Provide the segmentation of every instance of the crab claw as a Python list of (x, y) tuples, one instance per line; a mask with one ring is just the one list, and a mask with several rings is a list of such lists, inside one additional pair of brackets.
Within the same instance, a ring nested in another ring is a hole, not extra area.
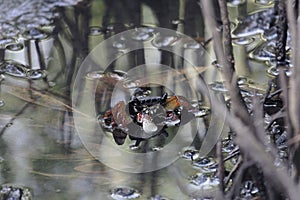
[(153, 123), (151, 119), (148, 119), (146, 116), (143, 120), (143, 125), (142, 123), (143, 127), (143, 130), (146, 132), (144, 133), (151, 134), (155, 133), (158, 129), (158, 127)]

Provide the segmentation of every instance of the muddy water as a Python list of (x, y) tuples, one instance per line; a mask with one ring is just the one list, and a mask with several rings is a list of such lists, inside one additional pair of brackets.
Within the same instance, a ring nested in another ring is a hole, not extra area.
[[(86, 93), (93, 92), (98, 86), (99, 98), (92, 99), (99, 105), (96, 115), (83, 115), (95, 110), (95, 106), (82, 105), (76, 115), (72, 107), (72, 88), (76, 75), (88, 53), (102, 41), (120, 32), (143, 25), (144, 29), (134, 32), (129, 41), (141, 42), (152, 50), (146, 51), (141, 50), (131, 54), (126, 51), (128, 44), (122, 37), (112, 43), (100, 58), (101, 63), (106, 63), (110, 52), (120, 56), (109, 66), (108, 71), (134, 75), (136, 71), (130, 71), (133, 67), (146, 63), (160, 63), (182, 71), (187, 63), (167, 52), (160, 52), (158, 48), (168, 48), (181, 38), (177, 35), (162, 35), (153, 38), (156, 33), (151, 27), (162, 27), (180, 31), (202, 42), (209, 37), (209, 31), (203, 28), (204, 21), (201, 17), (198, 6), (191, 1), (166, 1), (162, 3), (150, 1), (107, 1), (103, 0), (83, 1), (70, 0), (58, 1), (13, 1), (0, 2), (0, 77), (1, 86), (0, 95), (0, 182), (2, 193), (9, 185), (17, 189), (9, 195), (18, 195), (18, 188), (23, 191), (30, 192), (34, 199), (186, 199), (209, 197), (215, 192), (219, 182), (215, 175), (214, 154), (204, 158), (194, 149), (199, 149), (205, 128), (206, 121), (210, 119), (209, 105), (201, 95), (183, 89), (191, 86), (181, 88), (184, 83), (179, 81), (170, 86), (177, 94), (184, 94), (192, 102), (200, 103), (202, 110), (196, 122), (199, 137), (192, 146), (191, 135), (195, 136), (197, 131), (192, 123), (185, 125), (185, 133), (189, 136), (179, 139), (187, 141), (186, 145), (166, 153), (175, 157), (173, 164), (153, 172), (143, 173), (128, 173), (133, 170), (128, 153), (141, 153), (142, 149), (129, 148), (132, 143), (128, 138), (122, 147), (115, 144), (111, 134), (106, 132), (107, 142), (101, 144), (101, 138), (95, 130), (97, 116), (113, 106), (107, 102), (107, 95), (115, 92), (99, 82), (99, 69), (86, 65), (84, 85), (77, 85), (76, 89), (83, 87), (85, 92), (75, 92), (76, 101), (83, 102), (91, 100)], [(272, 1), (260, 1), (233, 1), (228, 4), (233, 27), (234, 45), (238, 72), (241, 76), (241, 86), (245, 91), (245, 96), (251, 96), (256, 90), (263, 92), (269, 77), (276, 75), (276, 69), (273, 62), (274, 56), (272, 38), (272, 33), (263, 29), (271, 23)], [(202, 53), (198, 43), (185, 43), (185, 56), (199, 65), (210, 65), (214, 60), (209, 51), (211, 44), (207, 45), (205, 55), (209, 57), (203, 64), (196, 59)], [(212, 64), (213, 69), (205, 73), (207, 84), (220, 96), (227, 93), (217, 72), (221, 69)], [(160, 151), (164, 146), (159, 146), (155, 139), (148, 144), (143, 144), (152, 152)], [(161, 161), (156, 156), (137, 161), (137, 166), (143, 166), (148, 163)], [(128, 93), (117, 92), (115, 102), (128, 98)], [(73, 115), (81, 117), (76, 119), (85, 123), (75, 127)], [(234, 146), (228, 149), (224, 142), (224, 154), (235, 150)], [(128, 81), (126, 86), (135, 88), (137, 83)], [(115, 148), (120, 149), (127, 154), (114, 153)], [(221, 125), (217, 124), (214, 130), (222, 131)], [(107, 162), (99, 162), (104, 154)], [(234, 160), (228, 162), (228, 166), (232, 167)], [(165, 144), (169, 143), (172, 137), (168, 137)], [(186, 26), (181, 20), (185, 18)]]

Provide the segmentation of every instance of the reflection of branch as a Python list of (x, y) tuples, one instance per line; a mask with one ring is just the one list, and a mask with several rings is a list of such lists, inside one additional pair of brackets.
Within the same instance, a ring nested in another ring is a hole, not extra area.
[[(43, 91), (43, 92), (36, 90), (32, 88), (31, 89), (14, 86), (3, 85), (4, 88), (6, 92), (18, 98), (28, 102), (30, 104), (36, 104), (42, 106), (49, 107), (52, 109), (56, 109), (62, 111), (71, 110), (80, 114), (85, 117), (89, 117), (88, 115), (72, 108), (73, 107), (69, 105), (69, 102), (64, 103), (65, 99), (63, 99), (59, 100), (57, 95), (54, 96), (49, 93), (51, 92)], [(34, 98), (31, 97), (30, 93), (31, 93)]]
[[(254, 106), (253, 117), (249, 114), (241, 96), (239, 88), (237, 84), (237, 76), (235, 73), (233, 57), (232, 52), (230, 30), (226, 2), (225, 0), (219, 0), (222, 18), (223, 30), (223, 39), (216, 25), (215, 17), (211, 15), (215, 12), (214, 11), (210, 0), (203, 0), (203, 11), (208, 18), (208, 22), (212, 30), (214, 42), (214, 48), (218, 62), (223, 66), (223, 73), (227, 90), (228, 88), (231, 99), (231, 112), (227, 112), (225, 120), (236, 134), (235, 141), (241, 150), (242, 151), (245, 164), (249, 165), (249, 160), (255, 164), (257, 163), (262, 170), (265, 177), (272, 181), (272, 185), (281, 193), (285, 195), (290, 199), (298, 199), (299, 193), (299, 186), (294, 181), (288, 172), (288, 168), (284, 165), (279, 168), (274, 166), (275, 156), (275, 150), (270, 146), (271, 151), (266, 151), (266, 142), (264, 138), (265, 131), (262, 123), (263, 121), (263, 111), (259, 111), (262, 107), (260, 100), (255, 97), (253, 102)], [(298, 56), (295, 60), (295, 72), (291, 80), (293, 88), (291, 88), (291, 97), (292, 107), (289, 108), (293, 110), (293, 125), (297, 133), (300, 132), (300, 112), (299, 108), (300, 97), (300, 93), (297, 92), (297, 88), (300, 84), (300, 78), (295, 78), (300, 76), (300, 57)], [(217, 97), (213, 94), (206, 94), (199, 79), (199, 91), (210, 96), (212, 109), (219, 113), (220, 117), (225, 117), (223, 111), (227, 108), (225, 104), (219, 101)], [(297, 33), (294, 43), (295, 47), (300, 47), (300, 30), (293, 28), (292, 32)], [(296, 24), (295, 18), (295, 14), (291, 13), (290, 19), (292, 15), (292, 23)], [(250, 159), (246, 160), (245, 155)], [(239, 188), (240, 188), (240, 184), (238, 183)]]
[[(202, 0), (203, 6), (203, 11), (208, 18), (208, 22), (210, 27), (212, 27), (213, 40), (214, 44), (214, 49), (218, 61), (223, 67), (223, 73), (225, 80), (225, 84), (229, 92), (231, 98), (232, 104), (232, 109), (235, 115), (239, 116), (245, 123), (251, 121), (245, 104), (240, 93), (240, 90), (237, 84), (237, 77), (235, 73), (234, 64), (233, 54), (231, 41), (230, 28), (230, 23), (228, 19), (228, 15), (227, 8), (225, 0), (219, 0), (222, 18), (223, 28), (223, 39), (219, 29), (216, 25), (216, 23), (212, 1), (210, 0)], [(222, 43), (224, 39), (224, 44)]]
[(22, 114), (31, 104), (31, 102), (26, 102), (24, 106), (19, 110), (19, 112), (14, 115), (9, 121), (2, 129), (0, 132), (0, 137), (3, 135), (7, 128), (8, 128), (12, 125), (16, 118)]
[[(255, 129), (250, 128), (249, 124), (245, 123), (240, 119), (236, 116), (229, 112), (227, 112), (225, 120), (232, 128), (237, 134), (236, 138), (236, 142), (240, 148), (243, 152), (247, 152), (251, 159), (260, 165), (264, 174), (268, 178), (273, 181), (275, 187), (284, 194), (286, 194), (289, 198), (294, 200), (298, 199), (299, 193), (299, 189), (289, 174), (286, 166), (281, 166), (281, 168), (277, 168), (273, 163), (275, 158), (268, 152), (266, 152), (265, 147), (255, 136), (258, 133), (255, 133)], [(211, 98), (211, 104), (214, 109), (219, 112), (220, 117), (226, 113), (220, 112), (228, 108), (224, 104), (217, 100), (214, 94), (210, 94)], [(199, 92), (205, 93), (204, 90)]]

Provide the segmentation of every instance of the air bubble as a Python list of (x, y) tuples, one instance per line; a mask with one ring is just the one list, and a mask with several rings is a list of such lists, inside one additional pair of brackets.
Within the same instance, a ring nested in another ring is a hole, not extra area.
[(192, 183), (194, 185), (198, 186), (202, 189), (207, 189), (207, 190), (218, 187), (219, 183), (220, 183), (218, 178), (216, 177), (210, 177), (209, 175), (201, 173), (198, 173), (190, 178), (190, 183)]
[(257, 4), (264, 5), (269, 5), (273, 3), (275, 1), (271, 0), (255, 0), (256, 5)]
[(2, 100), (0, 100), (0, 107), (3, 107), (5, 104), (6, 103)]
[(99, 79), (104, 77), (104, 75), (103, 71), (95, 71), (88, 73), (86, 76), (86, 78), (91, 79)]
[(111, 45), (115, 48), (122, 50), (126, 49), (126, 46), (124, 41), (117, 41), (113, 42), (113, 45)]
[(195, 117), (200, 117), (198, 118), (206, 116), (210, 114), (210, 109), (206, 107), (201, 107), (196, 110), (191, 112), (193, 113)]
[(6, 22), (2, 23), (0, 23), (0, 27), (1, 33), (4, 37), (10, 38), (11, 37), (15, 37), (19, 34), (19, 30), (13, 25)]
[(48, 83), (49, 88), (50, 87), (54, 87), (56, 84), (56, 82), (50, 81)]
[(237, 84), (240, 86), (238, 87), (243, 87), (248, 86), (248, 81), (247, 77), (239, 77), (237, 81)]
[(155, 146), (150, 149), (155, 152), (158, 151), (162, 150), (164, 148), (160, 146)]
[(128, 187), (124, 186), (126, 187), (117, 187), (111, 190), (111, 197), (116, 200), (130, 199), (134, 199), (140, 197), (141, 195), (138, 191), (132, 188)]
[(257, 194), (258, 196), (259, 190), (255, 185), (253, 182), (254, 181), (246, 181), (244, 184), (243, 188), (241, 190), (240, 194), (242, 198), (245, 198), (248, 197), (246, 198), (255, 197)]
[(27, 73), (27, 78), (30, 79), (34, 80), (41, 79), (47, 76), (46, 75), (46, 74), (44, 70), (29, 70)]
[(15, 185), (5, 184), (0, 186), (0, 199), (15, 200), (15, 199), (30, 200), (32, 199), (32, 195), (30, 189), (22, 186)]
[(225, 87), (223, 82), (221, 82), (215, 81), (214, 83), (210, 84), (209, 85), (213, 91), (218, 92), (223, 92), (221, 93), (228, 92), (228, 91)]
[(4, 48), (8, 45), (16, 42), (16, 40), (12, 38), (4, 38), (0, 39), (0, 48)]
[(222, 69), (222, 67), (218, 62), (217, 60), (216, 60), (211, 63), (211, 64), (218, 69)]
[(190, 49), (199, 49), (203, 47), (199, 44), (199, 43), (194, 40), (192, 41), (186, 42), (183, 46), (185, 47), (183, 48)]
[(124, 82), (123, 86), (125, 87), (123, 88), (132, 89), (139, 87), (141, 85), (140, 81), (136, 80), (138, 81), (128, 81)]
[(6, 46), (6, 49), (12, 51), (19, 51), (23, 49), (24, 47), (22, 44), (18, 43), (16, 44), (10, 44)]
[(192, 160), (197, 160), (195, 159), (199, 158), (199, 151), (195, 149), (187, 149), (182, 153), (181, 157), (185, 159)]
[(178, 40), (180, 38), (173, 36), (163, 36), (159, 35), (153, 40), (152, 44), (154, 44), (152, 45), (158, 48), (167, 47), (173, 46)]
[(206, 157), (202, 157), (204, 158), (200, 158), (196, 160), (193, 162), (193, 166), (202, 168), (203, 167), (208, 167), (216, 163), (212, 158)]
[(7, 74), (15, 77), (24, 78), (26, 77), (26, 67), (23, 65), (19, 63), (15, 62), (4, 62), (4, 63), (0, 65), (0, 69), (1, 71), (3, 70), (5, 74)]
[(173, 21), (172, 19), (172, 24), (175, 25), (179, 25), (184, 23), (184, 20), (180, 19), (174, 19)]
[(89, 34), (92, 36), (96, 36), (104, 34), (103, 33), (103, 31), (101, 27), (97, 26), (91, 26), (89, 32)]
[(257, 12), (248, 16), (239, 23), (237, 27), (233, 30), (233, 35), (236, 37), (247, 37), (255, 35), (261, 34), (270, 30), (271, 25), (273, 18), (270, 16), (274, 16), (274, 10), (272, 9), (267, 9), (269, 10), (265, 10), (258, 12)]
[[(279, 70), (276, 66), (272, 66), (267, 69), (267, 74), (273, 76), (279, 76)], [(291, 70), (285, 70), (285, 72), (287, 76), (291, 76), (292, 73)]]
[(236, 148), (237, 150), (237, 147), (233, 142), (231, 139), (225, 139), (227, 140), (223, 140), (222, 143), (223, 148), (222, 146), (222, 152), (227, 153), (229, 153), (235, 150)]
[(9, 128), (10, 127), (14, 124), (11, 122), (7, 124), (6, 125), (5, 127)]
[(245, 4), (245, 0), (232, 0), (230, 1), (226, 1), (229, 3), (236, 6), (239, 5), (243, 4), (244, 2)]
[(241, 45), (247, 45), (251, 44), (254, 40), (254, 38), (245, 37), (241, 37), (241, 38), (234, 39), (233, 42), (234, 44)]
[(24, 38), (31, 40), (41, 40), (46, 38), (49, 37), (49, 34), (45, 32), (42, 30), (36, 28), (32, 28), (26, 31), (22, 34)]
[(130, 37), (134, 40), (139, 41), (146, 41), (152, 38), (153, 36), (154, 29), (150, 28), (140, 28), (132, 33), (132, 37)]

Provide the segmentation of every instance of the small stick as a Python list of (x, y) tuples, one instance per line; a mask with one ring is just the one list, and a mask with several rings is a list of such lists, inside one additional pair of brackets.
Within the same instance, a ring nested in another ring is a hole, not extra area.
[(218, 166), (218, 177), (220, 181), (219, 188), (222, 194), (224, 195), (225, 190), (224, 179), (224, 165), (223, 161), (222, 146), (222, 142), (220, 139), (219, 142), (217, 144), (217, 150)]

